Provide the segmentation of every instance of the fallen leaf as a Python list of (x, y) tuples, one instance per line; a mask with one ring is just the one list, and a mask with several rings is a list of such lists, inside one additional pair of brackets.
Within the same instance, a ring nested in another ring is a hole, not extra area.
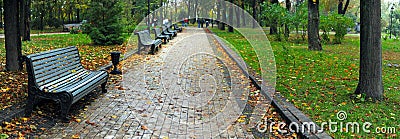
[(141, 128), (143, 130), (148, 130), (148, 128), (146, 126), (142, 125)]
[(85, 121), (86, 124), (89, 124), (93, 126), (96, 124), (93, 122), (91, 122), (88, 120)]
[(76, 134), (72, 136), (72, 139), (80, 139), (80, 135)]

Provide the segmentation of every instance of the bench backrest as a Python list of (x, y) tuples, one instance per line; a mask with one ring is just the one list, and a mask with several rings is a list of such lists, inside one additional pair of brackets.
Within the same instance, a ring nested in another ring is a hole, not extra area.
[(160, 28), (155, 28), (153, 29), (156, 36), (160, 36), (161, 34)]
[(175, 31), (170, 27), (172, 26), (167, 26), (165, 27), (167, 31), (171, 32)]
[(162, 27), (163, 31), (167, 31), (167, 27), (163, 26)]
[(48, 51), (30, 55), (26, 56), (27, 71), (29, 75), (28, 78), (28, 84), (34, 84), (40, 88), (46, 87), (47, 88), (46, 84), (59, 80), (63, 77), (69, 76), (73, 76), (76, 74), (80, 73), (85, 70), (80, 62), (80, 58), (79, 53), (77, 48), (73, 46), (70, 47), (62, 48)]
[(137, 34), (139, 38), (138, 39), (139, 43), (145, 45), (150, 45), (153, 41), (151, 38), (150, 34), (148, 30), (144, 30), (144, 31), (137, 32), (136, 34)]

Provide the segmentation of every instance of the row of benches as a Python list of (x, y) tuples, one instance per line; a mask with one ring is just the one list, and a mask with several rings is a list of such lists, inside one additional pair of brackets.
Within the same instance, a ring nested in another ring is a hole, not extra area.
[[(26, 104), (26, 116), (31, 116), (32, 111), (39, 102), (44, 99), (47, 100), (52, 100), (58, 103), (61, 107), (59, 116), (62, 121), (68, 121), (67, 115), (71, 105), (92, 91), (100, 85), (101, 85), (103, 94), (107, 91), (105, 87), (106, 86), (109, 75), (106, 71), (91, 71), (84, 69), (80, 61), (81, 61), (77, 47), (72, 46), (70, 47), (57, 49), (25, 56), (22, 58), (25, 59), (28, 76), (28, 98)], [(150, 53), (153, 54), (157, 51), (163, 39), (164, 43), (176, 36), (178, 31), (179, 32), (183, 30), (175, 25), (173, 30), (164, 26), (162, 33), (158, 28), (154, 29), (156, 40), (152, 39), (148, 30), (135, 33), (139, 36), (139, 51), (141, 46), (147, 47), (151, 47)]]
[(165, 44), (177, 36), (177, 33), (182, 31), (182, 28), (179, 27), (175, 24), (173, 24), (174, 29), (171, 28), (171, 25), (170, 27), (162, 26), (162, 32), (160, 28), (154, 28), (153, 31), (155, 36), (154, 38), (156, 39), (152, 39), (150, 34), (149, 30), (140, 31), (135, 33), (137, 36), (138, 34), (138, 54), (143, 49), (150, 47), (149, 55), (150, 54), (155, 54), (161, 46), (162, 43)]

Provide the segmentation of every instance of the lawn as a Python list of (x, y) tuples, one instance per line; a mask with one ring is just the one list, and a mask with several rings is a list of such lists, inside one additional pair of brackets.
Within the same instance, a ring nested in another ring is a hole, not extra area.
[[(324, 50), (320, 52), (308, 51), (306, 42), (299, 43), (271, 41), (271, 45), (274, 51), (277, 69), (277, 80), (276, 91), (281, 93), (319, 125), (323, 122), (341, 122), (345, 124), (348, 122), (357, 122), (361, 125), (359, 133), (345, 131), (342, 127), (343, 132), (327, 132), (336, 138), (347, 138), (351, 137), (356, 138), (377, 138), (390, 137), (395, 138), (400, 136), (400, 125), (399, 120), (400, 110), (400, 68), (385, 66), (388, 64), (400, 64), (400, 40), (382, 40), (383, 54), (383, 69), (384, 93), (385, 99), (380, 102), (371, 102), (362, 96), (357, 96), (353, 99), (350, 98), (355, 90), (358, 82), (359, 58), (359, 38), (356, 36), (347, 36), (342, 44), (338, 45), (323, 45)], [(254, 69), (258, 69), (258, 62), (250, 45), (239, 32), (229, 33), (215, 29), (211, 30), (232, 44), (244, 58), (248, 65)], [(379, 134), (377, 133), (369, 134), (362, 131), (362, 123), (367, 122), (372, 123), (371, 132), (375, 132), (376, 127), (394, 127), (398, 134)], [(345, 111), (348, 118), (343, 121), (339, 121), (335, 115), (340, 111)], [(328, 131), (328, 126), (323, 127)], [(269, 35), (268, 38), (273, 38)]]
[[(32, 36), (32, 41), (28, 42), (23, 42), (22, 49), (22, 54), (25, 55), (31, 54), (63, 47), (74, 46), (78, 47), (80, 54), (81, 62), (85, 68), (92, 70), (98, 69), (100, 67), (109, 63), (111, 59), (109, 53), (113, 51), (120, 51), (125, 53), (127, 44), (125, 42), (123, 45), (103, 46), (95, 46), (91, 44), (91, 40), (89, 36), (85, 34), (60, 34), (56, 35), (48, 35)], [(4, 44), (4, 39), (0, 39), (0, 82), (2, 82), (0, 85), (0, 110), (11, 106), (16, 103), (23, 102), (27, 95), (27, 76), (26, 71), (18, 72), (5, 72), (5, 56), (6, 56)], [(128, 38), (130, 34), (124, 34), (124, 38)]]

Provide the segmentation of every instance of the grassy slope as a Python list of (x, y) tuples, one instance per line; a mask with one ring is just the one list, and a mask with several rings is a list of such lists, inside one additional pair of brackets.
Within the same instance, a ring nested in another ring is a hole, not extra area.
[[(296, 44), (288, 42), (278, 42), (272, 41), (271, 45), (274, 51), (277, 65), (277, 91), (281, 93), (300, 109), (306, 113), (311, 118), (318, 123), (331, 121), (340, 122), (336, 117), (336, 113), (342, 110), (348, 113), (348, 117), (344, 122), (371, 122), (373, 131), (380, 126), (396, 127), (398, 132), (400, 131), (399, 115), (400, 99), (400, 84), (399, 69), (384, 66), (383, 70), (383, 74), (385, 93), (385, 100), (379, 103), (365, 102), (363, 98), (352, 100), (349, 96), (353, 94), (358, 82), (359, 42), (358, 37), (346, 37), (345, 41), (340, 45), (323, 45), (324, 51), (320, 52), (307, 51), (307, 43)], [(255, 69), (258, 69), (257, 60), (250, 57), (254, 57), (250, 46), (238, 32), (230, 33), (213, 29), (217, 34), (231, 43), (241, 54), (249, 65)], [(383, 49), (383, 59), (384, 65), (391, 63), (400, 63), (400, 41), (387, 40), (382, 43)], [(356, 137), (377, 137), (398, 136), (400, 135), (380, 134), (352, 133), (335, 132), (330, 134), (338, 138), (353, 136)]]

